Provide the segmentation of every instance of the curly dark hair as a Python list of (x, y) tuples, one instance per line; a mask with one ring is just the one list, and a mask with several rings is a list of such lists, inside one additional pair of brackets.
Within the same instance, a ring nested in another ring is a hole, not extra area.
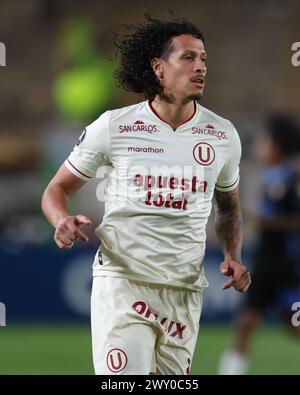
[(115, 36), (115, 45), (120, 52), (121, 56), (121, 62), (120, 67), (115, 71), (115, 76), (120, 86), (129, 91), (142, 94), (148, 99), (153, 100), (155, 96), (163, 94), (163, 89), (151, 66), (151, 60), (155, 58), (167, 59), (172, 51), (171, 41), (175, 37), (184, 34), (189, 34), (204, 41), (203, 34), (193, 25), (185, 20), (164, 22), (154, 19), (145, 13), (145, 23), (134, 26), (135, 30), (131, 35), (127, 35), (123, 37)]

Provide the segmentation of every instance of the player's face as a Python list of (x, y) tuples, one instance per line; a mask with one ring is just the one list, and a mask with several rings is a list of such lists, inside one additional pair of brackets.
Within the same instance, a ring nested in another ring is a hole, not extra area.
[(175, 97), (182, 101), (187, 100), (197, 100), (201, 99), (204, 90), (206, 71), (206, 63), (207, 55), (205, 51), (203, 41), (188, 34), (184, 34), (173, 38), (171, 45), (171, 52), (167, 59), (162, 63), (162, 78), (161, 83), (167, 96)]

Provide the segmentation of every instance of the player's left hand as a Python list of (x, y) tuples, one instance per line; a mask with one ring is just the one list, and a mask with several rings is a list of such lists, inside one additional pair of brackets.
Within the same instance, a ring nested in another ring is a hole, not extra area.
[(242, 293), (246, 292), (249, 287), (251, 283), (251, 279), (250, 274), (247, 270), (245, 266), (238, 262), (233, 260), (224, 260), (220, 265), (220, 270), (223, 275), (229, 276), (232, 278), (222, 285), (222, 289), (227, 289), (233, 287), (238, 291)]

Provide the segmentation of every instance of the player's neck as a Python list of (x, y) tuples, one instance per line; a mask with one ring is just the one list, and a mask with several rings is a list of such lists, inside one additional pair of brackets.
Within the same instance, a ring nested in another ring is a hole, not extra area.
[(191, 118), (195, 112), (195, 101), (190, 101), (187, 103), (179, 103), (175, 101), (170, 101), (158, 96), (156, 96), (154, 100), (151, 102), (151, 106), (160, 118), (171, 126), (175, 130), (181, 125)]

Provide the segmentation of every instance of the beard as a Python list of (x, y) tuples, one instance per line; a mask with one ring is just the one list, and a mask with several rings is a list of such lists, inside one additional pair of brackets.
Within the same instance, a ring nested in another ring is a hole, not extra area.
[(188, 98), (190, 100), (200, 101), (201, 100), (203, 96), (203, 91), (202, 93), (194, 94), (189, 95)]
[[(191, 101), (199, 101), (201, 100), (203, 95), (203, 91), (198, 93), (193, 93), (186, 96), (184, 100), (187, 103)], [(167, 102), (171, 103), (174, 101), (174, 97), (176, 97), (170, 92), (163, 91), (163, 92), (159, 94), (159, 97)]]

